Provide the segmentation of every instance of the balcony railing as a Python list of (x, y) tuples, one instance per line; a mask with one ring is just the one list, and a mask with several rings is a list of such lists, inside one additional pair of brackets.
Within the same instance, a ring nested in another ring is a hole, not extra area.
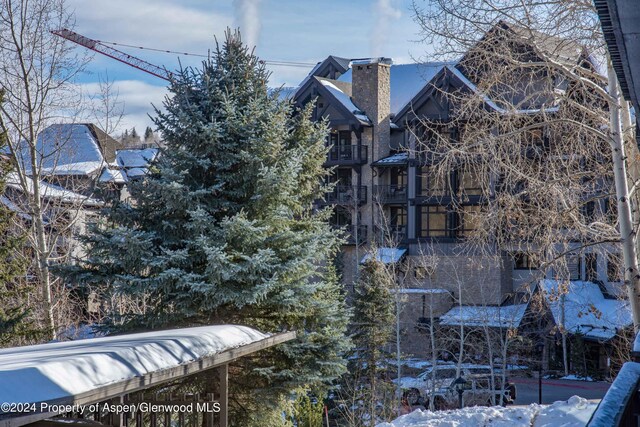
[(367, 186), (350, 186), (338, 185), (330, 192), (325, 195), (325, 204), (350, 205), (361, 205), (367, 202)]
[(359, 145), (338, 145), (330, 148), (327, 157), (325, 165), (329, 166), (344, 165), (361, 165), (367, 163), (367, 154), (368, 156), (367, 146)]
[(373, 234), (372, 238), (376, 243), (378, 245), (382, 247), (385, 246), (391, 246), (399, 244), (403, 242), (407, 239), (407, 230), (405, 225), (390, 225), (384, 228), (376, 225), (373, 229)]
[(344, 228), (346, 235), (346, 245), (356, 245), (356, 234), (357, 236), (357, 244), (360, 245), (367, 243), (367, 235), (368, 229), (366, 225), (358, 225), (360, 226), (349, 225)]
[(382, 204), (403, 204), (407, 203), (407, 185), (376, 185), (373, 189), (373, 196), (376, 201)]

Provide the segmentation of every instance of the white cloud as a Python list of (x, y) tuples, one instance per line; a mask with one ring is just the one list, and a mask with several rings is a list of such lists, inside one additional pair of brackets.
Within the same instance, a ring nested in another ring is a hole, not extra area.
[(213, 3), (209, 9), (197, 8), (175, 2), (164, 0), (113, 0), (89, 3), (85, 0), (69, 0), (68, 5), (75, 10), (77, 31), (91, 38), (107, 41), (112, 41), (150, 47), (199, 53), (206, 53), (206, 49), (212, 46), (214, 35), (222, 35), (225, 28), (232, 24), (232, 16), (213, 11)]

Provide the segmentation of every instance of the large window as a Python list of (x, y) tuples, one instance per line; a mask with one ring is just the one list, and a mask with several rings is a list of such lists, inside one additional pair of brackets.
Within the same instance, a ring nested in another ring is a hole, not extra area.
[(342, 146), (351, 145), (351, 131), (332, 131), (329, 136), (329, 144), (333, 146)]
[(433, 197), (435, 196), (440, 197), (448, 194), (450, 186), (448, 181), (449, 177), (448, 176), (440, 177), (436, 176), (434, 168), (425, 166), (420, 168), (418, 174), (418, 195), (426, 197)]
[(449, 214), (446, 207), (442, 206), (421, 206), (420, 227), (420, 237), (446, 237), (450, 236), (449, 218)]
[(481, 207), (477, 205), (471, 205), (467, 206), (463, 206), (459, 208), (459, 222), (458, 235), (462, 237), (468, 237), (472, 235), (475, 231), (479, 229), (479, 225), (481, 220)]
[(401, 188), (407, 186), (407, 172), (406, 168), (396, 167), (392, 167), (390, 171), (390, 176), (391, 186), (397, 188)]
[(481, 169), (478, 165), (466, 165), (465, 167), (459, 170), (459, 186), (460, 184), (459, 192), (466, 196), (477, 196), (482, 195), (482, 189), (483, 173)]

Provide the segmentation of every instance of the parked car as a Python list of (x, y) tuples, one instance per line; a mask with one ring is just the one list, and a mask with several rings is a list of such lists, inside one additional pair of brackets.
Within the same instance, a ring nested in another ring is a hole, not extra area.
[[(432, 395), (435, 409), (446, 409), (457, 408), (459, 396), (453, 384), (458, 375), (458, 365), (451, 363), (446, 363), (429, 367), (416, 377), (404, 377), (399, 380), (403, 391), (403, 397), (410, 406), (424, 405), (428, 406)], [(491, 367), (487, 365), (461, 364), (459, 373), (466, 381), (463, 393), (463, 406), (490, 405), (499, 404), (501, 395), (503, 405), (511, 403), (516, 399), (516, 386), (507, 380), (502, 387), (502, 376), (494, 371), (492, 376)]]

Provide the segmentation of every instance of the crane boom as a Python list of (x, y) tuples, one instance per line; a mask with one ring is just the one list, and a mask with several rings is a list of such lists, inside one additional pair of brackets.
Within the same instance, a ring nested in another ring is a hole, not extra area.
[(105, 45), (96, 40), (89, 38), (67, 29), (63, 28), (58, 30), (51, 30), (52, 33), (94, 51), (109, 57), (160, 78), (169, 81), (173, 79), (173, 74), (162, 67), (155, 65), (111, 47)]

